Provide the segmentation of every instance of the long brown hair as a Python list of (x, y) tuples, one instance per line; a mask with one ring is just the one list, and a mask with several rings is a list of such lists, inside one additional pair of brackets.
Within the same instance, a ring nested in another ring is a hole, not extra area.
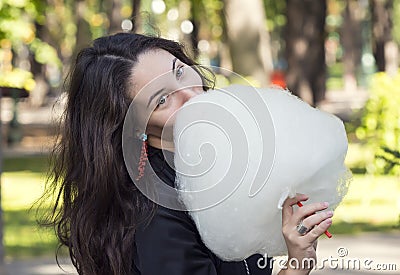
[(154, 49), (164, 49), (189, 65), (196, 65), (185, 53), (181, 44), (162, 38), (126, 33), (96, 39), (92, 46), (84, 49), (79, 53), (67, 81), (67, 102), (61, 125), (61, 131), (59, 140), (52, 153), (53, 165), (48, 181), (47, 194), (56, 194), (50, 215), (41, 220), (41, 224), (54, 227), (61, 246), (68, 247), (71, 259), (79, 274), (90, 275), (123, 275), (133, 274), (134, 233), (139, 224), (149, 219), (154, 211), (155, 205), (139, 192), (129, 176), (123, 160), (122, 145), (122, 130), (125, 117), (132, 99), (128, 94), (132, 94), (130, 79), (139, 54)]

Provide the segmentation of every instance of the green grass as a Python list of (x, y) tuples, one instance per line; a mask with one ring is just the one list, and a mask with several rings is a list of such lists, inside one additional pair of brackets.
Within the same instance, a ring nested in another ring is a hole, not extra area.
[(49, 229), (40, 229), (37, 225), (34, 214), (25, 209), (21, 210), (6, 210), (4, 214), (5, 229), (4, 234), (4, 241), (6, 252), (6, 258), (25, 258), (46, 256), (55, 254), (57, 243), (56, 239)]
[(332, 226), (332, 231), (337, 231), (337, 233), (355, 233), (369, 231), (383, 231), (399, 229), (400, 221), (400, 178), (393, 176), (376, 176), (365, 174), (368, 167), (373, 165), (374, 155), (374, 151), (369, 147), (359, 143), (350, 143), (345, 163), (353, 171), (353, 178), (347, 195), (339, 207), (335, 210), (334, 222)]
[(37, 155), (39, 156), (19, 157), (11, 157), (4, 159), (3, 164), (3, 171), (4, 173), (11, 172), (24, 172), (22, 171), (34, 173), (36, 175), (40, 175), (47, 171), (49, 163), (48, 162), (48, 156), (44, 155)]
[(385, 231), (395, 229), (399, 230), (400, 202), (400, 179), (392, 176), (380, 176), (354, 175), (353, 179), (349, 187), (349, 190), (343, 201), (335, 211), (332, 228), (332, 233), (355, 233), (367, 231)]
[[(4, 240), (7, 258), (22, 258), (54, 255), (57, 244), (56, 238), (52, 232), (38, 227), (35, 220), (35, 210), (29, 211), (31, 206), (41, 195), (44, 189), (45, 179), (45, 172), (47, 168), (47, 157), (28, 157), (26, 158), (19, 158), (5, 159), (2, 180), (2, 202), (5, 223)], [(334, 234), (354, 234), (369, 231), (385, 231), (398, 229), (400, 209), (400, 178), (385, 176), (377, 176), (355, 175), (348, 192), (342, 204), (336, 209), (333, 224), (330, 231)], [(353, 164), (363, 159), (366, 152), (356, 146), (350, 145), (348, 163)]]
[(337, 219), (336, 219), (329, 230), (333, 235), (344, 234), (348, 235), (351, 234), (357, 234), (367, 232), (388, 232), (400, 229), (398, 225), (392, 223), (388, 223), (378, 224), (367, 222), (352, 222), (352, 223), (341, 221), (337, 221)]
[(4, 159), (1, 190), (2, 192), (2, 203), (5, 227), (4, 230), (4, 242), (6, 253), (6, 258), (19, 258), (34, 257), (54, 255), (57, 246), (57, 242), (55, 237), (49, 229), (45, 229), (38, 226), (36, 220), (36, 210), (31, 208), (34, 202), (42, 195), (45, 184), (45, 175), (48, 165), (46, 156), (39, 156), (38, 157), (16, 158)]

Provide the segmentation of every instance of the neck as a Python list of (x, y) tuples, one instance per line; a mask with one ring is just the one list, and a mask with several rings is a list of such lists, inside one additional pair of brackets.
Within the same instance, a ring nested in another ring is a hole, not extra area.
[(168, 150), (166, 151), (174, 152), (174, 142), (170, 141), (161, 140), (159, 137), (153, 136), (148, 136), (148, 144), (153, 147), (163, 150)]

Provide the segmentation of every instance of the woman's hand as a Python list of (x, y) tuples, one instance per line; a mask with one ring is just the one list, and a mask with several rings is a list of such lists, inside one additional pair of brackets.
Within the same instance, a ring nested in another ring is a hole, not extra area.
[[(293, 273), (298, 274), (308, 274), (313, 267), (308, 264), (311, 263), (316, 263), (316, 251), (317, 239), (331, 226), (333, 213), (332, 211), (321, 211), (327, 209), (329, 203), (313, 203), (305, 205), (295, 211), (293, 209), (293, 205), (296, 205), (300, 201), (305, 201), (309, 198), (303, 194), (298, 194), (293, 198), (287, 198), (283, 205), (282, 214), (282, 230), (288, 250), (288, 259), (287, 270), (284, 271), (285, 274)], [(302, 234), (298, 232), (297, 227), (301, 223), (309, 230)], [(321, 212), (315, 213), (320, 210)]]

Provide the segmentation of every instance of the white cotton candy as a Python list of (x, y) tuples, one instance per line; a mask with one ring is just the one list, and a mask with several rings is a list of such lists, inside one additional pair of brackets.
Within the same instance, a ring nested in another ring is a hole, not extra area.
[(344, 161), (347, 150), (347, 139), (343, 124), (337, 117), (313, 108), (288, 92), (277, 88), (258, 89), (247, 86), (236, 85), (218, 90), (213, 90), (193, 98), (185, 104), (178, 113), (174, 129), (176, 182), (181, 192), (180, 197), (194, 221), (206, 246), (222, 259), (230, 261), (241, 260), (256, 253), (267, 254), (271, 256), (286, 254), (286, 247), (281, 231), (281, 206), (286, 197), (299, 193), (307, 194), (310, 198), (306, 203), (328, 201), (332, 210), (338, 205), (347, 191), (348, 171), (344, 165)]

